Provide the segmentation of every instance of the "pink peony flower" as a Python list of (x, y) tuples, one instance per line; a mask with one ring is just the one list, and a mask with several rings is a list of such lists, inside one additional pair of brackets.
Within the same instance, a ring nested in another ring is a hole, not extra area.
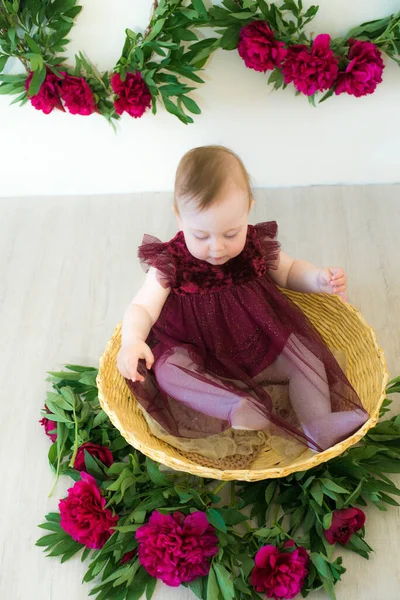
[(107, 508), (105, 510), (106, 499), (102, 496), (94, 478), (85, 472), (81, 472), (81, 481), (77, 481), (72, 488), (69, 489), (67, 498), (61, 499), (59, 503), (59, 507), (61, 518), (60, 525), (73, 539), (89, 548), (101, 549), (113, 532), (110, 527), (115, 527), (118, 520), (118, 515), (113, 516), (112, 511)]
[(354, 533), (363, 527), (366, 519), (365, 513), (360, 508), (348, 508), (334, 511), (331, 525), (329, 529), (324, 531), (326, 538), (330, 544), (339, 543), (346, 545)]
[(284, 43), (274, 38), (273, 32), (266, 21), (256, 20), (243, 27), (240, 32), (238, 47), (238, 53), (244, 61), (247, 67), (260, 72), (265, 72), (281, 66), (281, 64), (286, 55), (286, 51)]
[(218, 539), (213, 528), (209, 523), (205, 514), (199, 511), (186, 516), (179, 512), (164, 515), (157, 511), (153, 511), (148, 523), (139, 527), (136, 533), (136, 537), (139, 542), (138, 556), (141, 564), (151, 576), (160, 579), (167, 585), (177, 587), (183, 582), (189, 582), (208, 574), (210, 567), (210, 558), (218, 552)]
[[(309, 555), (304, 547), (298, 547), (292, 552), (280, 552), (274, 545), (265, 545), (257, 553), (255, 557), (255, 566), (251, 574), (250, 581), (251, 584), (257, 592), (265, 593), (268, 598), (273, 598), (277, 600), (294, 598), (300, 591), (304, 584), (305, 579), (308, 573)], [(282, 547), (289, 548), (295, 545), (293, 540), (287, 540)]]
[[(57, 422), (50, 420), (45, 417), (44, 417), (38, 422), (44, 427), (46, 435), (50, 438), (53, 443), (57, 440), (57, 433), (50, 433), (51, 431), (56, 430), (57, 430)], [(45, 408), (48, 413), (50, 413), (51, 412), (45, 404)]]
[(285, 60), (283, 66), (283, 72), (284, 80), (286, 84), (293, 82), (297, 90), (310, 97), (318, 91), (322, 91), (331, 88), (337, 77), (339, 70), (338, 66), (339, 61), (330, 48), (330, 36), (327, 34), (321, 34), (316, 37), (312, 45), (311, 49), (304, 45), (298, 44), (290, 46)]
[[(54, 108), (55, 108), (65, 111), (59, 97), (58, 83), (61, 79), (51, 72), (48, 72), (44, 81), (41, 86), (39, 91), (36, 95), (30, 96), (29, 95), (32, 106), (37, 110), (41, 110), (46, 114), (51, 113)], [(31, 71), (25, 83), (25, 90), (28, 92), (33, 75)]]
[(65, 75), (64, 79), (59, 81), (58, 86), (60, 91), (60, 95), (68, 110), (72, 114), (89, 115), (97, 111), (94, 95), (92, 90), (84, 78), (70, 75)]
[(100, 460), (104, 465), (108, 467), (112, 465), (114, 461), (113, 456), (111, 452), (107, 447), (95, 444), (91, 442), (86, 442), (79, 447), (77, 453), (74, 464), (74, 469), (81, 471), (86, 471), (85, 460), (85, 456), (84, 454), (85, 450), (92, 456), (94, 456)]
[(114, 102), (116, 112), (120, 115), (125, 111), (131, 116), (135, 118), (140, 118), (151, 105), (151, 95), (147, 86), (143, 80), (140, 72), (136, 71), (135, 73), (127, 73), (125, 81), (122, 81), (120, 74), (116, 72), (111, 79), (111, 86), (117, 97)]
[(349, 63), (344, 71), (339, 73), (335, 93), (337, 95), (344, 93), (360, 97), (374, 92), (378, 84), (382, 82), (382, 76), (384, 65), (381, 52), (374, 44), (368, 41), (363, 41), (351, 39), (349, 41), (350, 48), (348, 54)]

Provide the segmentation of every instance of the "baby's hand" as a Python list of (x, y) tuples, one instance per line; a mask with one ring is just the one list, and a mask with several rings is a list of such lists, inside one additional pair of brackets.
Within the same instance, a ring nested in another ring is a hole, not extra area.
[(321, 269), (318, 274), (317, 278), (317, 282), (320, 292), (340, 295), (343, 301), (347, 301), (347, 277), (345, 273), (341, 268), (336, 267), (332, 267), (327, 269)]
[(138, 373), (137, 369), (138, 359), (145, 359), (147, 369), (151, 368), (154, 362), (154, 357), (152, 351), (144, 341), (140, 340), (135, 343), (122, 345), (122, 346), (118, 354), (117, 362), (119, 371), (124, 377), (133, 381), (144, 381), (144, 377)]

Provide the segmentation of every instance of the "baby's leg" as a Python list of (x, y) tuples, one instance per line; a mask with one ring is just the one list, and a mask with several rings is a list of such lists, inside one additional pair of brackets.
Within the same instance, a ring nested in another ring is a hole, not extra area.
[(199, 356), (192, 357), (186, 349), (181, 347), (175, 347), (171, 353), (165, 353), (158, 359), (153, 367), (157, 381), (162, 390), (174, 398), (202, 413), (219, 419), (228, 421), (232, 427), (258, 430), (266, 428), (268, 421), (252, 398), (233, 385), (211, 374), (204, 369), (204, 363)]
[(260, 374), (257, 378), (273, 381), (289, 381), (289, 393), (291, 402), (306, 435), (315, 441), (321, 448), (325, 449), (347, 437), (361, 426), (368, 418), (365, 412), (360, 409), (332, 413), (328, 381), (324, 365), (313, 353), (304, 346), (296, 336), (292, 335), (278, 358), (267, 370)]

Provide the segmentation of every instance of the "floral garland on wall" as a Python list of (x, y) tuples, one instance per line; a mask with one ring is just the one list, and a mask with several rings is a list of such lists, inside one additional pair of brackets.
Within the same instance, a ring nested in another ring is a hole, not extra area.
[[(304, 598), (312, 591), (322, 588), (335, 600), (335, 585), (346, 570), (341, 556), (333, 557), (335, 550), (343, 546), (367, 559), (372, 549), (364, 539), (366, 518), (363, 508), (369, 501), (384, 512), (387, 505), (400, 506), (392, 495), (400, 495), (400, 491), (386, 474), (400, 472), (400, 415), (379, 422), (358, 444), (332, 460), (308, 471), (294, 473), (288, 477), (251, 483), (231, 482), (229, 498), (224, 500), (220, 492), (227, 483), (204, 479), (177, 472), (162, 472), (157, 464), (129, 446), (99, 406), (96, 383), (97, 369), (67, 364), (67, 370), (50, 374), (53, 390), (47, 394), (41, 423), (52, 442), (48, 455), (49, 463), (58, 480), (59, 475), (70, 476), (74, 482), (66, 497), (59, 501), (59, 511), (48, 513), (40, 527), (48, 532), (35, 543), (53, 557), (59, 557), (63, 563), (81, 551), (81, 560), (90, 562), (83, 581), (95, 583), (89, 594), (99, 600), (139, 600), (144, 593), (151, 600), (158, 579), (168, 586), (187, 586), (201, 600), (229, 600), (290, 599), (301, 593)], [(400, 392), (400, 376), (388, 384), (387, 394)], [(390, 400), (385, 399), (380, 416), (389, 411)]]
[[(382, 53), (400, 65), (400, 13), (360, 25), (341, 38), (332, 39), (326, 32), (313, 37), (306, 34), (305, 28), (317, 14), (318, 5), (304, 10), (302, 0), (285, 0), (278, 5), (261, 0), (223, 0), (222, 5), (207, 9), (202, 0), (155, 0), (149, 25), (142, 34), (126, 28), (126, 37), (121, 56), (112, 70), (100, 73), (81, 52), (75, 58), (75, 67), (69, 66), (63, 53), (68, 43), (68, 36), (82, 7), (74, 0), (0, 0), (0, 93), (18, 95), (13, 101), (23, 104), (29, 100), (35, 108), (48, 114), (57, 109), (80, 115), (99, 113), (112, 122), (125, 112), (138, 119), (150, 108), (156, 114), (158, 102), (185, 124), (194, 122), (190, 114), (198, 114), (202, 111), (189, 94), (195, 89), (192, 85), (205, 83), (199, 75), (209, 58), (217, 49), (236, 50), (247, 67), (269, 76), (268, 81), (275, 90), (293, 84), (296, 94), (306, 96), (312, 105), (333, 95), (348, 94), (358, 97), (373, 93), (382, 80), (384, 65)], [(19, 59), (26, 71), (21, 75), (1, 74), (10, 58)], [(213, 28), (213, 35), (199, 39), (204, 28)]]

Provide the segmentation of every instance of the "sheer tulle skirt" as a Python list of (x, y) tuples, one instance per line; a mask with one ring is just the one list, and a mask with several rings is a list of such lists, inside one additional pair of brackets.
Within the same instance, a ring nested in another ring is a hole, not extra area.
[[(187, 447), (193, 447), (193, 442), (226, 432), (223, 437), (235, 437), (232, 431), (249, 431), (249, 439), (257, 440), (280, 436), (284, 440), (293, 440), (318, 452), (346, 438), (359, 428), (368, 418), (355, 391), (329, 348), (324, 343), (320, 335), (300, 310), (282, 293), (266, 274), (240, 286), (230, 286), (218, 292), (183, 296), (171, 294), (147, 341), (153, 350), (155, 362), (150, 372), (140, 365), (145, 383), (127, 382), (153, 424), (157, 423), (161, 432), (181, 445), (188, 439)], [(282, 410), (281, 389), (289, 400)], [(228, 442), (223, 447), (235, 448), (235, 444)], [(204, 446), (211, 447), (208, 439)]]

